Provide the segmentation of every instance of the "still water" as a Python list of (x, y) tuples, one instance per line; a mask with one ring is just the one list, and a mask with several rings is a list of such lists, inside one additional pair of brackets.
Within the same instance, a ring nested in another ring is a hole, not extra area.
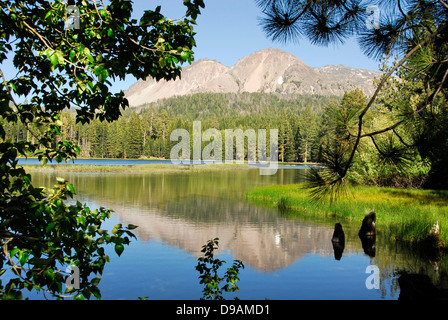
[[(434, 279), (437, 275), (432, 264), (411, 251), (383, 239), (378, 234), (373, 254), (366, 254), (357, 235), (359, 225), (343, 225), (347, 237), (341, 259), (336, 259), (331, 240), (335, 220), (316, 223), (287, 218), (276, 210), (249, 203), (245, 198), (246, 191), (259, 186), (274, 184), (289, 184), (303, 182), (304, 169), (278, 169), (275, 175), (263, 176), (255, 169), (191, 172), (151, 173), (78, 173), (49, 171), (32, 173), (35, 186), (51, 186), (56, 182), (55, 178), (60, 175), (72, 183), (77, 190), (76, 200), (87, 204), (92, 208), (103, 206), (114, 210), (113, 217), (106, 223), (109, 229), (118, 223), (139, 225), (134, 231), (137, 237), (125, 250), (122, 256), (118, 258), (110, 247), (111, 263), (106, 266), (100, 286), (103, 299), (136, 299), (143, 296), (153, 300), (164, 299), (199, 300), (202, 296), (202, 289), (195, 269), (202, 245), (212, 238), (219, 237), (218, 258), (228, 261), (225, 267), (230, 267), (234, 259), (242, 260), (246, 268), (240, 272), (239, 292), (225, 297), (231, 299), (236, 296), (240, 299), (397, 299), (400, 292), (395, 273), (396, 269), (413, 270), (425, 270)], [(370, 273), (366, 273), (366, 268), (373, 265), (380, 269), (379, 288), (369, 289), (368, 285)]]

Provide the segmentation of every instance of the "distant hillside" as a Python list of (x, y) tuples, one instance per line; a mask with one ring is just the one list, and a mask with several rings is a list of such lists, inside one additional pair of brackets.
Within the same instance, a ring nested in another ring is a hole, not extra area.
[(324, 106), (338, 97), (330, 97), (314, 95), (302, 95), (298, 96), (293, 99), (281, 98), (278, 94), (266, 93), (253, 93), (245, 92), (243, 93), (200, 93), (182, 96), (176, 96), (141, 105), (140, 106), (131, 108), (128, 112), (152, 112), (159, 113), (164, 109), (170, 118), (180, 117), (185, 121), (203, 120), (233, 118), (243, 118), (247, 121), (246, 117), (257, 119), (253, 117), (268, 117), (277, 118), (282, 110), (288, 113), (295, 114), (299, 114), (304, 110), (306, 106), (310, 106), (315, 114), (320, 114)]
[(153, 79), (140, 80), (124, 92), (131, 106), (139, 106), (162, 99), (199, 93), (241, 93), (245, 92), (254, 93), (275, 93), (282, 96), (313, 95), (332, 96), (342, 96), (345, 91), (350, 91), (359, 88), (368, 96), (374, 93), (373, 79), (380, 76), (379, 72), (353, 68), (340, 65), (336, 66), (327, 66), (320, 68), (312, 68), (293, 55), (278, 49), (261, 50), (241, 59), (233, 67), (227, 67), (216, 61), (207, 59), (200, 60), (185, 68), (182, 73), (182, 78), (174, 81), (161, 81), (157, 82)]

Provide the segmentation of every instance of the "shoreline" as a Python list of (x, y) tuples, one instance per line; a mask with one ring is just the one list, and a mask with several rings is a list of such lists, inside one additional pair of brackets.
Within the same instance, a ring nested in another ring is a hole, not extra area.
[(362, 220), (367, 213), (374, 211), (377, 216), (377, 232), (393, 240), (406, 242), (412, 245), (424, 244), (429, 241), (431, 228), (437, 223), (440, 227), (440, 233), (437, 240), (441, 250), (446, 252), (448, 248), (448, 236), (446, 231), (448, 227), (448, 191), (413, 189), (401, 189), (385, 187), (355, 186), (348, 188), (347, 196), (341, 196), (333, 205), (328, 201), (315, 202), (310, 197), (304, 183), (290, 185), (274, 185), (256, 188), (246, 193), (246, 199), (251, 202), (271, 208), (279, 209), (279, 213), (291, 218), (305, 218), (314, 221), (328, 221), (345, 223), (349, 224), (356, 223), (360, 226)]
[[(45, 164), (48, 165), (80, 165), (71, 162), (78, 160), (107, 161), (129, 161), (136, 162), (143, 161), (141, 162), (148, 161), (161, 161), (165, 162), (182, 161), (178, 159), (154, 158), (153, 157), (149, 158), (91, 158), (77, 157), (79, 158), (69, 160), (65, 163), (55, 164)], [(322, 165), (321, 163), (311, 162), (282, 162), (278, 161), (277, 164), (280, 165), (289, 166), (298, 165), (314, 167), (321, 167)], [(31, 157), (19, 157), (16, 159), (23, 160), (33, 159), (37, 160), (37, 157), (30, 156)], [(223, 160), (218, 163), (206, 163), (209, 164), (228, 164), (239, 165), (236, 163), (227, 163)], [(245, 159), (243, 164), (248, 164), (248, 161)], [(191, 159), (189, 160), (183, 160), (186, 161), (196, 161)], [(212, 162), (209, 160), (199, 160), (202, 161), (207, 161)], [(170, 163), (169, 164), (175, 165), (177, 164)], [(42, 165), (40, 164), (34, 164), (37, 165)]]
[(157, 173), (196, 172), (215, 171), (243, 169), (245, 170), (258, 169), (257, 167), (244, 164), (212, 164), (202, 165), (162, 164), (148, 164), (126, 165), (100, 165), (72, 164), (36, 165), (24, 164), (21, 166), (28, 172), (87, 172), (91, 173), (95, 172), (140, 173)]
[[(172, 163), (178, 160), (153, 158), (147, 159), (123, 159), (101, 158), (96, 159), (88, 158), (78, 158), (74, 160), (81, 160), (83, 163), (74, 163), (70, 160), (66, 162), (56, 163), (19, 163), (24, 169), (30, 172), (124, 172), (134, 173), (141, 172), (149, 173), (164, 172), (194, 172), (224, 170), (242, 170), (259, 169), (263, 166), (249, 164), (246, 160), (244, 163), (226, 163), (225, 161), (216, 163), (212, 162), (208, 163), (207, 162), (198, 164), (192, 163), (184, 164)], [(276, 162), (277, 169), (287, 168), (288, 169), (297, 166), (304, 166), (299, 169), (316, 168), (321, 165), (317, 163)], [(101, 162), (102, 160), (106, 163), (85, 163), (86, 159), (87, 160), (97, 161)], [(26, 161), (30, 159), (37, 160), (37, 158), (30, 157), (28, 158), (18, 158)], [(148, 161), (154, 161), (154, 163), (148, 163)], [(127, 161), (129, 163), (119, 163)], [(193, 162), (192, 159), (187, 161)]]

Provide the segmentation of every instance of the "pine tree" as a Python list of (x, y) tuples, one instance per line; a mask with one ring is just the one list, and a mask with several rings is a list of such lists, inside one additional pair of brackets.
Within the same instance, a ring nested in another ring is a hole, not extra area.
[(316, 117), (312, 111), (311, 106), (307, 105), (302, 113), (299, 117), (297, 129), (295, 142), (297, 151), (300, 156), (301, 160), (306, 163), (310, 160), (311, 151), (317, 134)]
[(294, 157), (293, 142), (294, 139), (291, 125), (290, 116), (285, 109), (282, 109), (280, 118), (279, 133), (278, 151), (279, 161), (283, 162), (287, 162), (292, 161)]
[(136, 113), (131, 113), (130, 119), (127, 124), (126, 136), (125, 141), (126, 139), (126, 156), (129, 158), (138, 158), (142, 155), (143, 145), (143, 133), (140, 115)]

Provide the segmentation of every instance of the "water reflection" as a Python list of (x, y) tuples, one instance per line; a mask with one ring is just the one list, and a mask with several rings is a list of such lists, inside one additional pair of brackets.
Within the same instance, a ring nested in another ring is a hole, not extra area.
[(343, 252), (345, 247), (345, 234), (343, 230), (342, 226), (340, 223), (336, 223), (334, 229), (333, 235), (331, 239), (333, 247), (334, 255), (334, 256), (336, 260), (340, 260), (342, 257)]
[(365, 254), (373, 258), (374, 256), (375, 258), (376, 250), (375, 244), (376, 240), (376, 236), (374, 235), (372, 236), (360, 236), (360, 238), (363, 250)]
[[(207, 172), (199, 174), (163, 174), (159, 175), (123, 174), (68, 174), (67, 179), (75, 185), (78, 193), (86, 201), (93, 200), (113, 209), (121, 221), (140, 226), (134, 231), (140, 241), (160, 240), (176, 248), (181, 248), (194, 255), (200, 255), (200, 249), (207, 240), (214, 237), (220, 237), (220, 248), (231, 251), (235, 258), (242, 260), (249, 266), (265, 273), (287, 267), (308, 253), (329, 256), (333, 255), (333, 247), (331, 241), (333, 230), (326, 225), (322, 226), (285, 218), (278, 215), (277, 211), (247, 204), (244, 199), (246, 190), (255, 185), (263, 185), (275, 183), (294, 183), (302, 181), (302, 177), (291, 170), (282, 170), (275, 176), (260, 176), (256, 170)], [(33, 178), (37, 183), (48, 185), (54, 177), (37, 172)], [(349, 246), (349, 250), (356, 251), (355, 247)]]
[[(378, 265), (381, 270), (381, 286), (378, 290), (380, 297), (394, 298), (398, 289), (395, 270), (404, 269), (424, 270), (436, 284), (444, 280), (445, 261), (438, 262), (439, 271), (435, 272), (430, 262), (417, 253), (399, 244), (377, 236), (369, 239), (362, 239), (357, 235), (362, 222), (344, 225), (343, 231), (344, 237), (335, 242), (335, 220), (319, 224), (291, 219), (286, 215), (279, 215), (277, 211), (248, 204), (245, 200), (245, 192), (252, 187), (273, 184), (284, 184), (302, 182), (304, 178), (299, 170), (279, 169), (275, 176), (260, 176), (257, 169), (252, 170), (216, 171), (196, 173), (131, 174), (109, 173), (63, 173), (63, 177), (75, 185), (79, 201), (97, 203), (115, 210), (115, 217), (124, 223), (131, 223), (139, 226), (135, 231), (139, 242), (159, 241), (172, 247), (182, 249), (194, 256), (199, 256), (201, 247), (211, 238), (220, 237), (220, 249), (230, 252), (235, 259), (243, 260), (245, 265), (262, 274), (271, 274), (295, 267), (297, 262), (312, 256), (330, 258), (346, 269), (350, 276), (361, 278), (361, 287), (355, 290), (365, 290), (363, 274), (354, 275), (347, 264), (353, 256), (363, 256), (364, 270), (367, 265)], [(332, 290), (331, 278), (339, 271), (332, 269), (332, 273), (326, 274), (316, 271), (308, 275), (299, 274), (293, 275), (305, 282), (309, 277), (316, 281), (305, 288), (321, 287), (325, 290)], [(49, 186), (53, 185), (60, 173), (48, 172), (33, 173), (34, 184)], [(342, 298), (328, 293), (329, 298)]]

